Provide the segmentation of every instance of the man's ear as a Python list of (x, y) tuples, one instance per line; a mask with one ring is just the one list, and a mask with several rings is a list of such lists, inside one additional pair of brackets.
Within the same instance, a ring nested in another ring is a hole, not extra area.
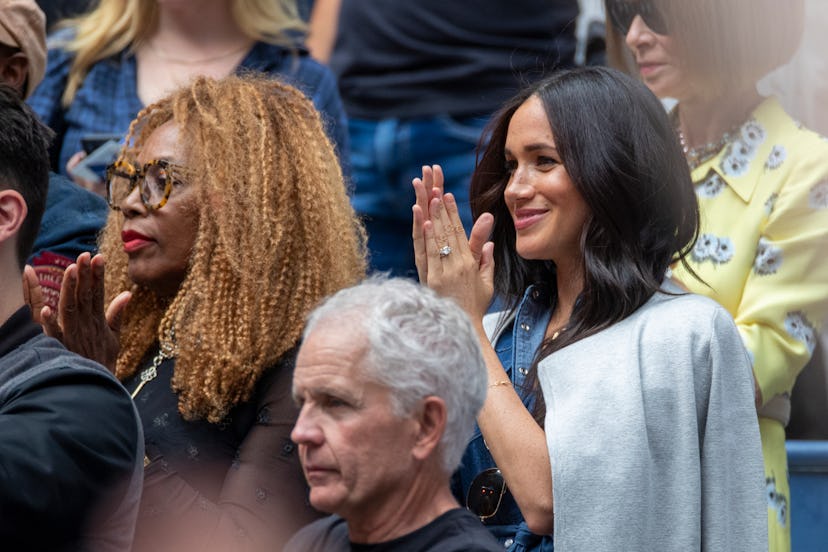
[(8, 85), (12, 87), (20, 93), (21, 97), (25, 96), (26, 90), (25, 90), (28, 74), (28, 67), (29, 69), (28, 59), (23, 52), (17, 52), (0, 61), (0, 82)]
[(429, 457), (438, 446), (444, 433), (447, 420), (447, 410), (445, 402), (442, 398), (435, 396), (428, 396), (423, 400), (418, 413), (419, 431), (413, 452), (414, 456), (419, 460), (424, 460)]
[(16, 237), (26, 217), (28, 211), (26, 203), (21, 194), (15, 190), (7, 189), (0, 191), (0, 244)]

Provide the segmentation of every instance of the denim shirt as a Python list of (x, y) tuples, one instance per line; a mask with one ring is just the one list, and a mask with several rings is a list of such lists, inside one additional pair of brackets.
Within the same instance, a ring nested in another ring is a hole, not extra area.
[[(74, 36), (74, 29), (68, 28), (58, 31), (49, 37), (48, 61), (44, 78), (27, 101), (43, 122), (57, 133), (54, 146), (57, 150), (53, 164), (56, 171), (63, 173), (69, 157), (81, 149), (81, 136), (93, 133), (125, 135), (131, 122), (144, 106), (137, 93), (137, 67), (134, 52), (128, 49), (92, 64), (72, 102), (65, 110), (61, 104), (61, 97), (65, 89), (74, 54), (62, 47)], [(292, 49), (279, 45), (257, 41), (237, 68), (236, 73), (259, 72), (279, 78), (303, 91), (319, 111), (326, 130), (339, 156), (344, 174), (350, 175), (349, 159), (350, 155), (347, 132), (347, 120), (334, 76), (329, 69), (310, 58), (306, 49), (301, 44)]]
[[(543, 341), (546, 328), (551, 315), (549, 291), (544, 286), (534, 285), (527, 289), (519, 304), (514, 318), (495, 340), (494, 347), (500, 361), (527, 409), (531, 411), (534, 403), (532, 393), (525, 382), (535, 356)], [(551, 536), (539, 536), (530, 532), (514, 499), (507, 489), (496, 514), (482, 522), (509, 552), (531, 551), (536, 552), (551, 552), (553, 548)], [(457, 499), (462, 505), (466, 505), (466, 497), (470, 484), (479, 472), (496, 466), (479, 428), (475, 425), (475, 432), (463, 455), (461, 466), (452, 478), (452, 489)]]
[(71, 264), (82, 252), (89, 252), (93, 254), (97, 253), (97, 236), (105, 224), (110, 210), (105, 200), (99, 196), (77, 185), (63, 176), (50, 172), (49, 185), (45, 210), (42, 217), (39, 232), (33, 246), (33, 250), (28, 262), (32, 264), (36, 257), (47, 251), (68, 258)]

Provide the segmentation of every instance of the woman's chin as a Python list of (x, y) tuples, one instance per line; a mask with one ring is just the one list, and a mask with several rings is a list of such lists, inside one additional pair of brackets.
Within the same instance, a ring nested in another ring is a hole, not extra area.
[(148, 270), (144, 270), (145, 267), (133, 266), (131, 262), (128, 266), (127, 274), (130, 280), (138, 286), (148, 289), (160, 297), (173, 297), (177, 293), (183, 279), (164, 274), (159, 274), (154, 271)]

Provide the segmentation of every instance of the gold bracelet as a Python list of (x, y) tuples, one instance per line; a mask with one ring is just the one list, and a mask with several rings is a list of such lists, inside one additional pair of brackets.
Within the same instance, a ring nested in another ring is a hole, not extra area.
[(508, 380), (502, 380), (489, 384), (489, 388), (497, 387), (502, 386), (511, 386), (512, 382)]

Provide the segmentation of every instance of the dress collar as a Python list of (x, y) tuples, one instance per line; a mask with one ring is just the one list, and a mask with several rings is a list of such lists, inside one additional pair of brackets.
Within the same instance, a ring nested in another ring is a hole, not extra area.
[(716, 156), (701, 164), (692, 171), (691, 175), (694, 183), (701, 183), (716, 177), (720, 178), (745, 202), (749, 202), (757, 185), (760, 176), (767, 170), (774, 145), (768, 135), (768, 128), (775, 131), (789, 122), (789, 118), (775, 97), (768, 97), (753, 111), (748, 119), (735, 134), (734, 139), (728, 142)]

